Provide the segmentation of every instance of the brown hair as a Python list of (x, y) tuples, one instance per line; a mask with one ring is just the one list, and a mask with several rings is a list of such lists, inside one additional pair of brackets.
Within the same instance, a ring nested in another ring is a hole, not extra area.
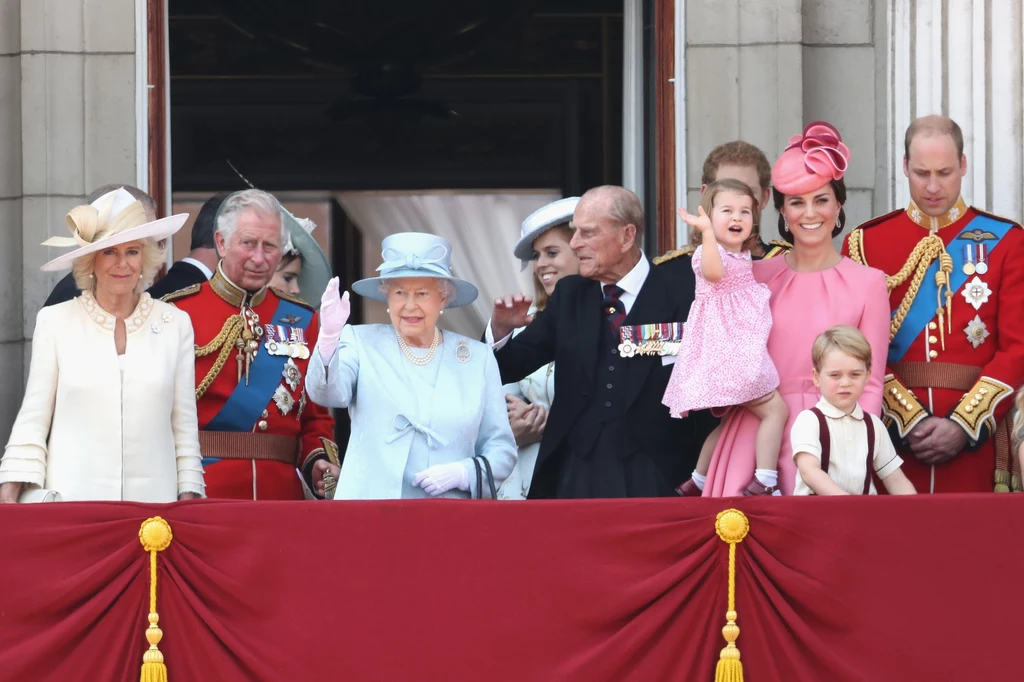
[[(753, 227), (750, 234), (741, 247), (749, 251), (759, 244), (760, 209), (759, 201), (754, 192), (747, 184), (731, 178), (711, 182), (705, 190), (701, 198), (701, 206), (710, 218), (715, 200), (718, 195), (725, 192), (730, 192), (750, 197), (752, 201), (752, 213)], [(690, 246), (695, 247), (702, 243), (702, 237), (697, 231), (692, 230), (690, 240)]]
[(756, 170), (761, 190), (771, 187), (771, 165), (764, 152), (757, 147), (740, 139), (717, 146), (709, 153), (704, 162), (702, 174), (702, 185), (709, 185), (716, 181), (719, 167), (723, 165), (731, 165), (752, 167)]
[[(844, 179), (830, 181), (829, 183), (840, 206), (840, 210), (837, 217), (837, 224), (830, 235), (834, 238), (840, 234), (847, 223), (844, 205), (847, 198), (847, 192)], [(784, 204), (786, 195), (778, 191), (773, 187), (772, 192), (774, 205), (778, 214), (778, 230), (781, 237), (788, 243), (793, 244), (792, 233), (788, 228), (781, 210)]]
[[(537, 311), (544, 310), (550, 298), (535, 272), (534, 271), (532, 276), (535, 294), (534, 297), (534, 306)], [(558, 231), (565, 239), (567, 243), (571, 240), (573, 231), (568, 222), (553, 226), (545, 230), (542, 234), (552, 231)]]
[(829, 352), (835, 350), (864, 362), (869, 372), (872, 366), (872, 353), (870, 345), (863, 333), (858, 329), (851, 326), (842, 325), (832, 327), (818, 336), (812, 345), (812, 361), (815, 371), (821, 371), (821, 366), (825, 356)]
[(962, 130), (958, 124), (950, 118), (936, 115), (929, 115), (914, 120), (907, 129), (905, 136), (905, 158), (909, 159), (909, 152), (912, 140), (919, 134), (923, 134), (927, 136), (938, 135), (947, 135), (951, 137), (957, 149), (958, 159), (963, 157), (964, 142)]

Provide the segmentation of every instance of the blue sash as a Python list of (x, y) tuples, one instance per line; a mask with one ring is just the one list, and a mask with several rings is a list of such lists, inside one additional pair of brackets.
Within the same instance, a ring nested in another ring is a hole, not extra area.
[[(889, 346), (888, 362), (897, 362), (902, 360), (913, 342), (936, 315), (938, 304), (938, 287), (934, 279), (940, 265), (937, 258), (929, 267), (905, 319)], [(1014, 227), (1012, 223), (998, 220), (982, 215), (978, 215), (961, 229), (954, 241), (966, 233), (975, 231), (990, 232), (995, 236), (996, 244)], [(950, 284), (951, 290), (955, 295), (970, 276), (963, 272), (964, 257), (963, 250), (951, 244), (946, 250), (953, 260), (953, 271), (950, 275)], [(993, 247), (988, 247), (989, 254)]]
[[(219, 412), (204, 429), (210, 431), (251, 432), (272, 398), (273, 394), (282, 380), (284, 366), (289, 358), (285, 356), (270, 355), (262, 343), (250, 366), (248, 386), (244, 380), (240, 381)], [(271, 319), (275, 321), (284, 318), (299, 319), (290, 326), (306, 329), (312, 318), (312, 311), (307, 308), (279, 298), (279, 304)]]

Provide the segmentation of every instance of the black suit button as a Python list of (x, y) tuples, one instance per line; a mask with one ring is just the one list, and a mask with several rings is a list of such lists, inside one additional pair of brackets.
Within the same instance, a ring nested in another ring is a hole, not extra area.
[(609, 383), (606, 386), (607, 389), (611, 389), (613, 388), (613, 384)]
[(612, 365), (608, 367), (609, 371), (615, 371), (615, 367), (616, 366)]
[(606, 408), (610, 408), (612, 405), (613, 404), (609, 401), (608, 400), (605, 404)]

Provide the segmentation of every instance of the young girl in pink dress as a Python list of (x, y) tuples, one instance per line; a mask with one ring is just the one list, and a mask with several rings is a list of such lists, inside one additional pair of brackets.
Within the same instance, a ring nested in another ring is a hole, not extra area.
[[(697, 217), (680, 208), (678, 215), (700, 235), (700, 242), (691, 258), (696, 277), (696, 295), (687, 320), (678, 357), (663, 399), (674, 418), (685, 417), (688, 411), (710, 409), (719, 414), (736, 405), (751, 411), (760, 421), (755, 442), (755, 467), (744, 495), (777, 495), (777, 463), (789, 409), (776, 391), (780, 378), (766, 348), (772, 324), (768, 288), (754, 280), (749, 247), (757, 237), (754, 228), (759, 221), (758, 201), (751, 189), (739, 180), (726, 179), (712, 183), (705, 190)], [(707, 437), (691, 478), (679, 490), (683, 496), (700, 496), (711, 458), (721, 433), (721, 425)]]

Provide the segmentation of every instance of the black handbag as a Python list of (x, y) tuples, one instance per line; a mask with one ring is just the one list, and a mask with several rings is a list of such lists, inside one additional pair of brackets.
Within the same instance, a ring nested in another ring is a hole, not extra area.
[[(489, 461), (484, 457), (480, 455), (476, 455), (473, 459), (475, 469), (477, 486), (476, 487), (478, 497), (475, 499), (497, 499), (497, 492), (492, 470)], [(489, 498), (484, 498), (483, 493), (483, 477), (485, 471), (490, 494)]]

